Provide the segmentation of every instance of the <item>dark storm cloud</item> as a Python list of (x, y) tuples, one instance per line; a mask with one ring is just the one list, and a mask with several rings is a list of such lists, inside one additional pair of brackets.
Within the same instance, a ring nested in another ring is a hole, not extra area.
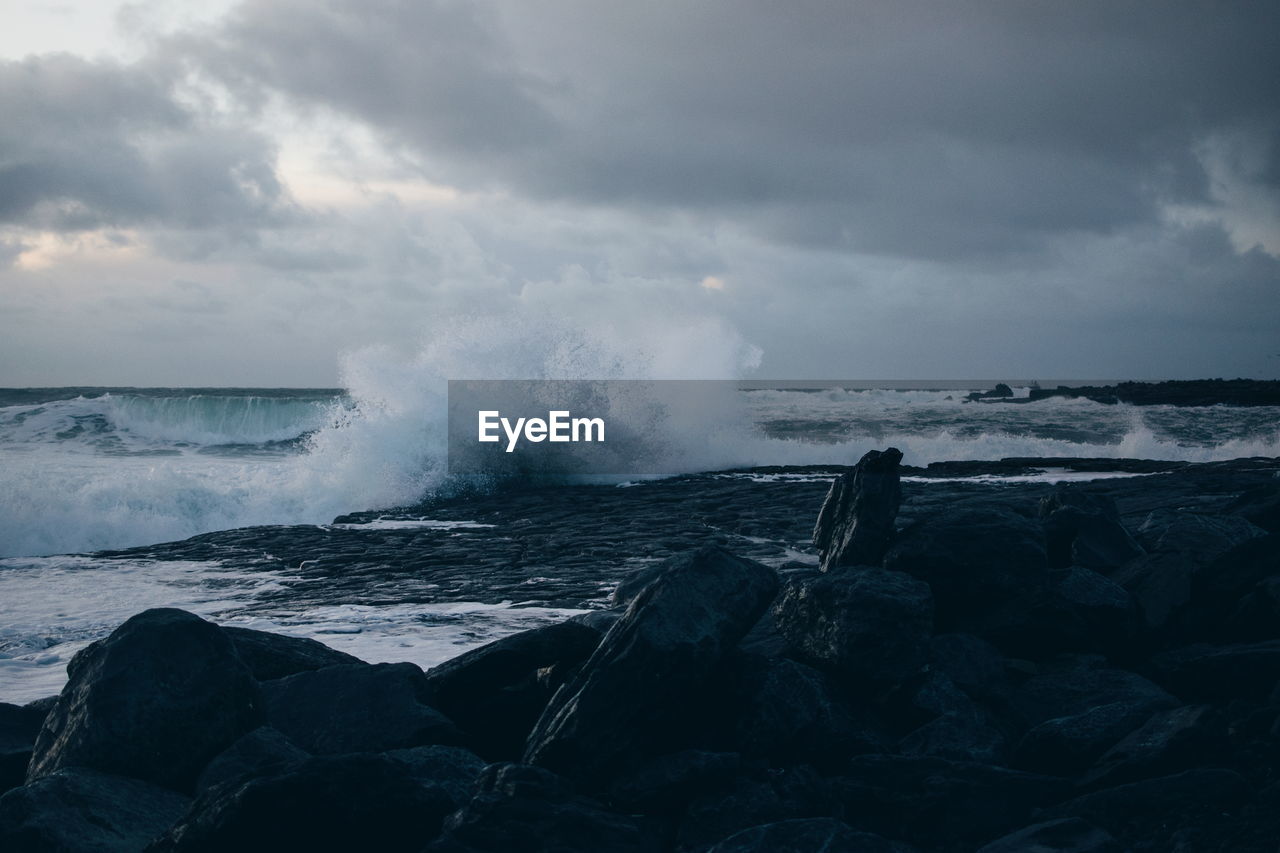
[(62, 230), (161, 223), (176, 228), (202, 228), (225, 223), (264, 224), (282, 218), (288, 205), (274, 171), (274, 148), (260, 136), (222, 123), (180, 103), (174, 92), (175, 79), (157, 64), (126, 65), (108, 61), (92, 61), (65, 54), (50, 54), (0, 64), (0, 222)]
[(1143, 3), (875, 3), (714, 0), (625, 4), (564, 0), (530, 3), (382, 0), (247, 2), (214, 37), (193, 41), (185, 49), (243, 93), (274, 90), (359, 117), (416, 153), (432, 179), (468, 186), (497, 186), (534, 198), (604, 205), (692, 210), (747, 222), (785, 241), (921, 257), (1021, 250), (1063, 233), (1099, 233), (1155, 221), (1163, 204), (1210, 202), (1203, 147), (1215, 134), (1244, 135), (1272, 148), (1266, 168), (1246, 177), (1274, 191), (1280, 110), (1274, 48), (1280, 10), (1275, 4)]

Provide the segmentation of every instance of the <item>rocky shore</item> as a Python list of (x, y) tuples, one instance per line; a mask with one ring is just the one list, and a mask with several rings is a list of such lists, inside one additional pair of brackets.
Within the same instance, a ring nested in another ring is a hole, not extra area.
[[(906, 472), (891, 448), (820, 484), (798, 478), (762, 501), (760, 484), (732, 476), (637, 489), (549, 491), (515, 498), (539, 518), (514, 560), (495, 567), (495, 579), (513, 585), (551, 551), (580, 554), (588, 542), (557, 537), (555, 517), (578, 499), (602, 513), (574, 530), (663, 560), (639, 565), (618, 584), (606, 609), (501, 639), (424, 672), (413, 664), (368, 664), (310, 640), (217, 625), (176, 609), (140, 613), (73, 658), (60, 696), (0, 710), (0, 850), (13, 851), (401, 850), (458, 853), (489, 851), (709, 851), (731, 853), (778, 851), (1275, 851), (1280, 832), (1280, 460), (1151, 467), (1140, 476), (1053, 485), (919, 484), (914, 477), (973, 477), (972, 465)], [(748, 560), (734, 544), (810, 523), (816, 562)], [(693, 524), (656, 532), (619, 511), (626, 500)], [(1045, 460), (1005, 460), (1003, 471), (1030, 470)], [(214, 548), (219, 540), (203, 536), (173, 549)], [(789, 471), (752, 473), (786, 483)]]
[(1174, 380), (1158, 382), (1126, 382), (1104, 386), (1058, 386), (1054, 388), (1032, 388), (1028, 397), (1016, 398), (1007, 385), (998, 385), (992, 391), (971, 393), (966, 399), (972, 401), (1025, 403), (1055, 397), (1085, 398), (1100, 403), (1108, 404), (1125, 403), (1136, 405), (1206, 406), (1217, 405), (1248, 406), (1280, 406), (1280, 381), (1244, 379), (1207, 379), (1203, 380)]

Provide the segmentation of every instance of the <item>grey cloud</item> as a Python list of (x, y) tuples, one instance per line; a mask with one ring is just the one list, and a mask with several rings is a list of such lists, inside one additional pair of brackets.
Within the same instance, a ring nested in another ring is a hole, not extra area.
[(53, 53), (0, 64), (0, 191), (0, 222), (63, 230), (159, 223), (182, 228), (206, 228), (226, 223), (261, 225), (285, 220), (291, 213), (288, 199), (274, 172), (274, 147), (261, 136), (197, 113), (180, 102), (174, 92), (175, 78), (157, 64), (127, 65)]
[(332, 0), (295, 3), (248, 2), (215, 37), (188, 41), (188, 53), (244, 91), (273, 90), (357, 116), (417, 152), (429, 176), (469, 186), (500, 186), (533, 198), (600, 205), (698, 210), (711, 217), (751, 220), (776, 238), (867, 252), (933, 257), (1027, 249), (1052, 234), (1107, 231), (1152, 222), (1165, 202), (1207, 203), (1211, 193), (1195, 146), (1214, 131), (1250, 133), (1275, 145), (1280, 136), (1280, 102), (1270, 35), (1280, 28), (1280, 8), (1267, 4), (1168, 3), (1157, 8), (1098, 2), (1070, 3), (802, 2), (794, 4), (717, 0), (620, 4), (565, 0), (534, 4)]

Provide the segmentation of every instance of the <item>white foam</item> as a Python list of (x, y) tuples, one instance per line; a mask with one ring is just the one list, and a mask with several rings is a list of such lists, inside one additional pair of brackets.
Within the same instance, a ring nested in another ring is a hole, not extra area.
[(357, 523), (342, 523), (323, 526), (328, 529), (371, 530), (430, 529), (448, 530), (493, 528), (497, 525), (464, 520), (401, 519), (390, 519), (380, 518), (365, 522)]
[(372, 663), (409, 661), (427, 669), (471, 649), (520, 631), (562, 621), (587, 611), (574, 609), (466, 602), (435, 604), (409, 604), (384, 606), (344, 605), (308, 609), (294, 614), (236, 616), (222, 623), (313, 639)]
[(272, 572), (227, 571), (217, 562), (184, 561), (102, 560), (85, 557), (63, 556), (42, 558), (13, 558), (0, 560), (0, 702), (21, 703), (57, 693), (66, 679), (65, 666), (72, 656), (89, 643), (105, 635), (134, 614), (151, 607), (177, 607), (214, 619), (243, 606), (261, 593), (279, 589), (282, 576)]
[(152, 607), (178, 607), (224, 625), (237, 625), (314, 639), (370, 662), (411, 661), (426, 669), (472, 648), (515, 632), (567, 619), (584, 610), (470, 602), (397, 604), (388, 606), (344, 605), (261, 612), (258, 597), (264, 593), (280, 591), (285, 575), (269, 571), (231, 571), (216, 562), (184, 561), (111, 560), (65, 557), (0, 559), (0, 701), (18, 704), (58, 693), (66, 681), (66, 666), (73, 655), (91, 642), (105, 636), (132, 615)]

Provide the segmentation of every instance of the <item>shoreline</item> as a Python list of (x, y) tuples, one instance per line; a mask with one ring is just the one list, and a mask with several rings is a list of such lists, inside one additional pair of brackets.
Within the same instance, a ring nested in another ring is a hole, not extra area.
[[(147, 611), (78, 655), (62, 699), (0, 708), (13, 790), (0, 799), (0, 840), (28, 831), (97, 833), (87, 813), (162, 850), (218, 849), (247, 832), (311, 839), (318, 810), (384, 809), (361, 838), (394, 849), (456, 853), (511, 849), (529, 836), (524, 814), (568, 851), (761, 851), (821, 837), (836, 849), (952, 852), (1063, 834), (1141, 850), (1230, 838), (1232, 850), (1251, 850), (1274, 829), (1280, 767), (1280, 613), (1273, 587), (1280, 579), (1280, 458), (1189, 464), (1103, 460), (1122, 476), (1072, 483), (973, 480), (985, 472), (1080, 471), (1090, 460), (1012, 458), (997, 462), (885, 468), (759, 469), (648, 481), (633, 488), (562, 485), (459, 498), (377, 515), (431, 514), (434, 527), (372, 526), (373, 513), (339, 517), (340, 526), (240, 529), (101, 556), (231, 560), (255, 551), (294, 573), (277, 607), (335, 598), (486, 595), (589, 608), (589, 613), (509, 635), (433, 666), (364, 663), (313, 641), (211, 624), (178, 610)], [(223, 680), (248, 703), (242, 719), (200, 700), (190, 722), (174, 717), (172, 693)], [(93, 734), (110, 711), (156, 716), (147, 734)], [(143, 767), (127, 757), (135, 739), (164, 760)], [(196, 665), (213, 668), (199, 682), (166, 680)], [(138, 671), (119, 689), (93, 673)], [(125, 793), (145, 814), (118, 807)]]

